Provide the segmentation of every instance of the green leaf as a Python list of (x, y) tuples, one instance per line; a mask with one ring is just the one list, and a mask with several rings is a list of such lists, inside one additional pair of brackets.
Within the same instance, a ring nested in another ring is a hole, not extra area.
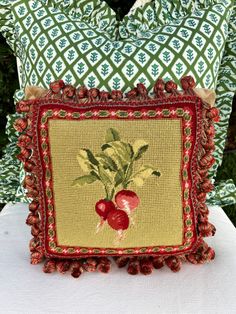
[(94, 176), (99, 180), (101, 180), (97, 173), (93, 170), (89, 173)]
[(79, 187), (89, 184), (91, 184), (97, 180), (99, 179), (95, 176), (91, 174), (89, 175), (87, 175), (76, 178), (73, 182), (72, 186), (75, 186)]
[(104, 144), (102, 147), (102, 149), (108, 156), (112, 157), (114, 161), (118, 161), (121, 163), (121, 167), (125, 167), (124, 166), (131, 161), (133, 154), (133, 150), (130, 144), (125, 143), (121, 141), (113, 141), (108, 144)]
[(104, 168), (104, 169), (108, 169), (112, 171), (117, 171), (118, 169), (118, 167), (115, 161), (109, 156), (103, 153), (100, 153), (95, 156), (96, 158), (99, 162)]
[(147, 150), (149, 146), (144, 140), (136, 140), (133, 145), (134, 159), (135, 160), (137, 160), (141, 158), (142, 156)]
[(124, 172), (123, 174), (122, 170), (118, 170), (116, 174), (114, 179), (115, 183), (115, 187), (116, 187), (122, 183), (124, 179)]
[(99, 164), (98, 160), (94, 157), (93, 153), (88, 149), (82, 149), (87, 153), (87, 157), (90, 162), (94, 165), (98, 166)]
[(132, 159), (134, 155), (134, 151), (132, 145), (128, 143), (127, 144), (127, 149), (129, 152), (131, 160)]
[(119, 141), (120, 139), (120, 137), (118, 131), (113, 128), (109, 128), (106, 132), (105, 140), (106, 142), (107, 143), (115, 141)]
[(112, 158), (113, 161), (117, 164), (118, 168), (123, 168), (127, 163), (128, 162), (124, 162), (121, 157), (117, 153), (115, 149), (113, 148), (108, 144), (104, 144), (102, 147), (102, 149), (107, 156), (111, 158)]
[(122, 142), (123, 141), (115, 141), (114, 143), (113, 141), (111, 145), (116, 149), (117, 153), (121, 154), (121, 156), (124, 160), (129, 162), (132, 158), (133, 154), (133, 150), (130, 144)]
[(130, 182), (132, 182), (138, 186), (140, 187), (143, 186), (145, 180), (150, 177), (153, 173), (154, 171), (153, 167), (146, 165), (142, 165), (139, 170), (134, 175), (131, 179)]
[(98, 169), (98, 170), (100, 178), (104, 185), (108, 185), (113, 184), (113, 177), (107, 168), (106, 170), (101, 166), (99, 164)]
[(129, 182), (131, 175), (132, 177), (133, 171), (133, 163), (131, 162), (128, 166), (126, 171), (125, 174), (125, 179), (123, 183), (125, 188), (126, 186), (126, 189)]
[(77, 160), (81, 168), (84, 172), (90, 172), (93, 168), (93, 166), (88, 159), (88, 156), (86, 151), (82, 149), (79, 152), (78, 156), (77, 154)]

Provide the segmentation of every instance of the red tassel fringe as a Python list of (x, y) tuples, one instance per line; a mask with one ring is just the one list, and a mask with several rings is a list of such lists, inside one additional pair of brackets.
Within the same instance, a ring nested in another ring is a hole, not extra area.
[[(134, 275), (139, 274), (148, 275), (152, 273), (154, 269), (159, 269), (166, 265), (174, 272), (179, 272), (183, 261), (188, 261), (194, 264), (202, 264), (213, 260), (215, 256), (214, 250), (207, 245), (202, 239), (202, 237), (214, 236), (216, 230), (214, 226), (208, 222), (208, 209), (206, 205), (202, 204), (206, 199), (206, 194), (212, 190), (213, 186), (208, 177), (208, 171), (216, 160), (211, 156), (214, 149), (214, 142), (212, 138), (215, 132), (214, 127), (214, 122), (219, 122), (219, 112), (217, 108), (211, 108), (208, 104), (203, 102), (204, 106), (203, 119), (202, 136), (203, 140), (199, 148), (198, 171), (197, 176), (199, 179), (197, 189), (197, 196), (199, 203), (197, 210), (197, 223), (200, 243), (194, 252), (183, 256), (166, 256), (122, 257), (124, 256), (114, 257), (115, 262), (119, 268), (126, 267), (129, 274)], [(24, 180), (24, 186), (27, 190), (27, 197), (34, 199), (29, 206), (30, 212), (25, 222), (31, 226), (31, 231), (33, 238), (30, 242), (31, 264), (37, 264), (43, 261), (44, 257), (42, 242), (42, 236), (40, 210), (38, 201), (39, 193), (37, 187), (37, 179), (34, 173), (36, 164), (32, 150), (32, 139), (30, 125), (30, 110), (32, 105), (36, 100), (23, 100), (18, 103), (16, 108), (17, 112), (23, 114), (24, 117), (17, 119), (14, 124), (15, 129), (22, 134), (18, 137), (18, 144), (20, 151), (18, 158), (24, 165), (24, 169), (28, 173)], [(122, 100), (124, 96), (121, 91), (115, 90), (111, 92), (100, 91), (96, 88), (88, 89), (84, 86), (79, 87), (78, 89), (59, 80), (50, 84), (50, 89), (45, 98), (60, 99), (65, 102), (71, 101), (79, 103), (98, 101)], [(63, 274), (69, 271), (74, 278), (80, 277), (83, 272), (91, 272), (98, 271), (104, 273), (108, 273), (111, 268), (111, 261), (105, 257), (99, 258), (95, 257), (75, 260), (56, 260), (52, 259), (46, 260), (43, 269), (44, 273), (51, 273), (57, 271)], [(177, 85), (172, 81), (165, 83), (160, 77), (155, 84), (153, 90), (155, 98), (162, 98), (175, 96), (181, 93), (177, 91)], [(147, 89), (141, 82), (137, 87), (127, 93), (126, 96), (129, 100), (144, 100), (149, 98)], [(191, 76), (186, 76), (181, 79), (181, 86), (185, 95), (194, 95), (195, 82)]]

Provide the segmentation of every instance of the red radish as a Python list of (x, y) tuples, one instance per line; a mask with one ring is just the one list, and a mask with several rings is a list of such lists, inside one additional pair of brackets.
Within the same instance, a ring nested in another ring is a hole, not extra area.
[(95, 209), (97, 213), (101, 218), (101, 219), (96, 228), (96, 233), (97, 233), (103, 229), (105, 221), (109, 212), (116, 209), (115, 205), (114, 204), (111, 200), (102, 199), (97, 202), (95, 206)]
[(115, 210), (116, 208), (114, 204), (111, 200), (102, 199), (97, 202), (95, 206), (95, 209), (98, 215), (104, 220), (108, 219), (107, 218), (108, 213), (112, 210)]
[(117, 236), (113, 243), (117, 246), (124, 237), (124, 230), (128, 229), (129, 225), (129, 218), (126, 212), (122, 210), (118, 209), (110, 211), (107, 217), (108, 225), (109, 223), (110, 227), (117, 231)]
[(129, 225), (129, 218), (126, 212), (120, 209), (116, 209), (109, 212), (107, 218), (108, 224), (115, 230), (124, 230), (128, 229)]
[(140, 201), (136, 193), (132, 191), (128, 190), (122, 190), (118, 192), (115, 197), (115, 201), (117, 205), (120, 209), (124, 210), (129, 214), (136, 208), (137, 208), (140, 202)]

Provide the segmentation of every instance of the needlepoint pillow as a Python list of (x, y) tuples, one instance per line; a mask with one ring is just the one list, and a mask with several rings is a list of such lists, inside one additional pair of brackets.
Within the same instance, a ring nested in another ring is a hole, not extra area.
[[(167, 7), (161, 2), (161, 11), (157, 2), (150, 3), (150, 10), (146, 7), (141, 11), (134, 12), (129, 18), (125, 18), (123, 22), (117, 23), (114, 13), (104, 1), (69, 1), (19, 0), (13, 1), (1, 0), (0, 21), (1, 30), (21, 62), (21, 98), (26, 85), (37, 85), (46, 88), (51, 81), (62, 79), (68, 84), (73, 84), (77, 86), (84, 84), (91, 88), (99, 88), (110, 92), (113, 89), (120, 89), (124, 92), (139, 82), (144, 83), (149, 91), (156, 80), (160, 76), (167, 80), (175, 80), (184, 75), (193, 75), (198, 87), (215, 89), (217, 84), (217, 77), (223, 55), (228, 33), (228, 26), (232, 5), (232, 1), (211, 1), (203, 6), (202, 1), (197, 2), (194, 10), (193, 5), (185, 5), (186, 9), (175, 19), (167, 19), (164, 26), (159, 16), (170, 16), (162, 9)], [(16, 181), (2, 179), (0, 192), (2, 200), (27, 200), (24, 196), (25, 192)], [(220, 127), (217, 128), (217, 140), (215, 169), (220, 163), (228, 118), (230, 104), (225, 111), (222, 97), (220, 104), (222, 118)], [(5, 178), (10, 177), (20, 181), (25, 172), (21, 170), (20, 179), (16, 177), (14, 173), (19, 173), (19, 166), (12, 167), (14, 156), (18, 153), (11, 147), (0, 165), (0, 170)], [(231, 98), (234, 85), (226, 81), (227, 88), (223, 85), (223, 90), (228, 92), (227, 99)], [(139, 23), (138, 16), (146, 23)], [(231, 80), (231, 72), (230, 68), (227, 73)], [(180, 12), (183, 6), (176, 5)], [(10, 139), (15, 144), (15, 136)], [(19, 99), (19, 92), (15, 95)], [(8, 187), (12, 188), (10, 193)]]
[(207, 175), (208, 170), (215, 161), (212, 156), (214, 129), (213, 122), (218, 120), (218, 110), (213, 108), (196, 96), (193, 90), (194, 82), (190, 76), (181, 80), (184, 93), (177, 92), (177, 86), (172, 80), (166, 83), (160, 78), (154, 86), (154, 97), (150, 97), (144, 85), (140, 83), (123, 98), (122, 92), (115, 90), (110, 93), (91, 88), (87, 90), (84, 86), (76, 90), (72, 85), (65, 85), (63, 81), (52, 83), (46, 96), (34, 100), (22, 101), (17, 105), (17, 110), (26, 116), (16, 121), (15, 128), (22, 133), (17, 141), (22, 153), (17, 157), (23, 162), (24, 168), (30, 174), (26, 176), (24, 183), (28, 197), (32, 198), (27, 224), (31, 225), (33, 238), (30, 243), (31, 263), (36, 264), (46, 258), (44, 272), (51, 272), (56, 269), (63, 273), (70, 268), (73, 276), (78, 277), (83, 270), (108, 272), (110, 265), (109, 257), (114, 257), (119, 267), (128, 265), (128, 272), (132, 274), (140, 272), (146, 274), (151, 274), (153, 267), (159, 268), (165, 264), (174, 271), (178, 271), (182, 262), (186, 259), (195, 264), (209, 261), (214, 258), (214, 252), (203, 240), (204, 236), (214, 235), (216, 229), (208, 221), (208, 210), (205, 204), (206, 195), (213, 187)]

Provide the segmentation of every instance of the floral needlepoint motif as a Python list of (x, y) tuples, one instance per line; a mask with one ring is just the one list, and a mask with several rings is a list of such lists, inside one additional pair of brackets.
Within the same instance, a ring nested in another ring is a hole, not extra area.
[(73, 182), (73, 186), (80, 187), (97, 182), (99, 182), (103, 185), (105, 193), (105, 198), (100, 199), (95, 205), (95, 211), (100, 217), (100, 221), (97, 226), (96, 232), (101, 231), (106, 222), (113, 229), (117, 231), (117, 235), (114, 243), (118, 244), (123, 239), (125, 235), (124, 231), (128, 229), (134, 222), (132, 215), (135, 210), (140, 204), (140, 199), (136, 193), (128, 188), (131, 183), (141, 187), (150, 176), (160, 177), (160, 172), (150, 165), (145, 165), (137, 166), (136, 162), (141, 159), (144, 154), (148, 149), (149, 145), (142, 139), (137, 140), (132, 144), (122, 140), (117, 130), (113, 128), (109, 128), (106, 132), (105, 141), (106, 143), (102, 145), (100, 153), (94, 154), (88, 149), (80, 149), (77, 160), (81, 168), (86, 174), (77, 178)]

